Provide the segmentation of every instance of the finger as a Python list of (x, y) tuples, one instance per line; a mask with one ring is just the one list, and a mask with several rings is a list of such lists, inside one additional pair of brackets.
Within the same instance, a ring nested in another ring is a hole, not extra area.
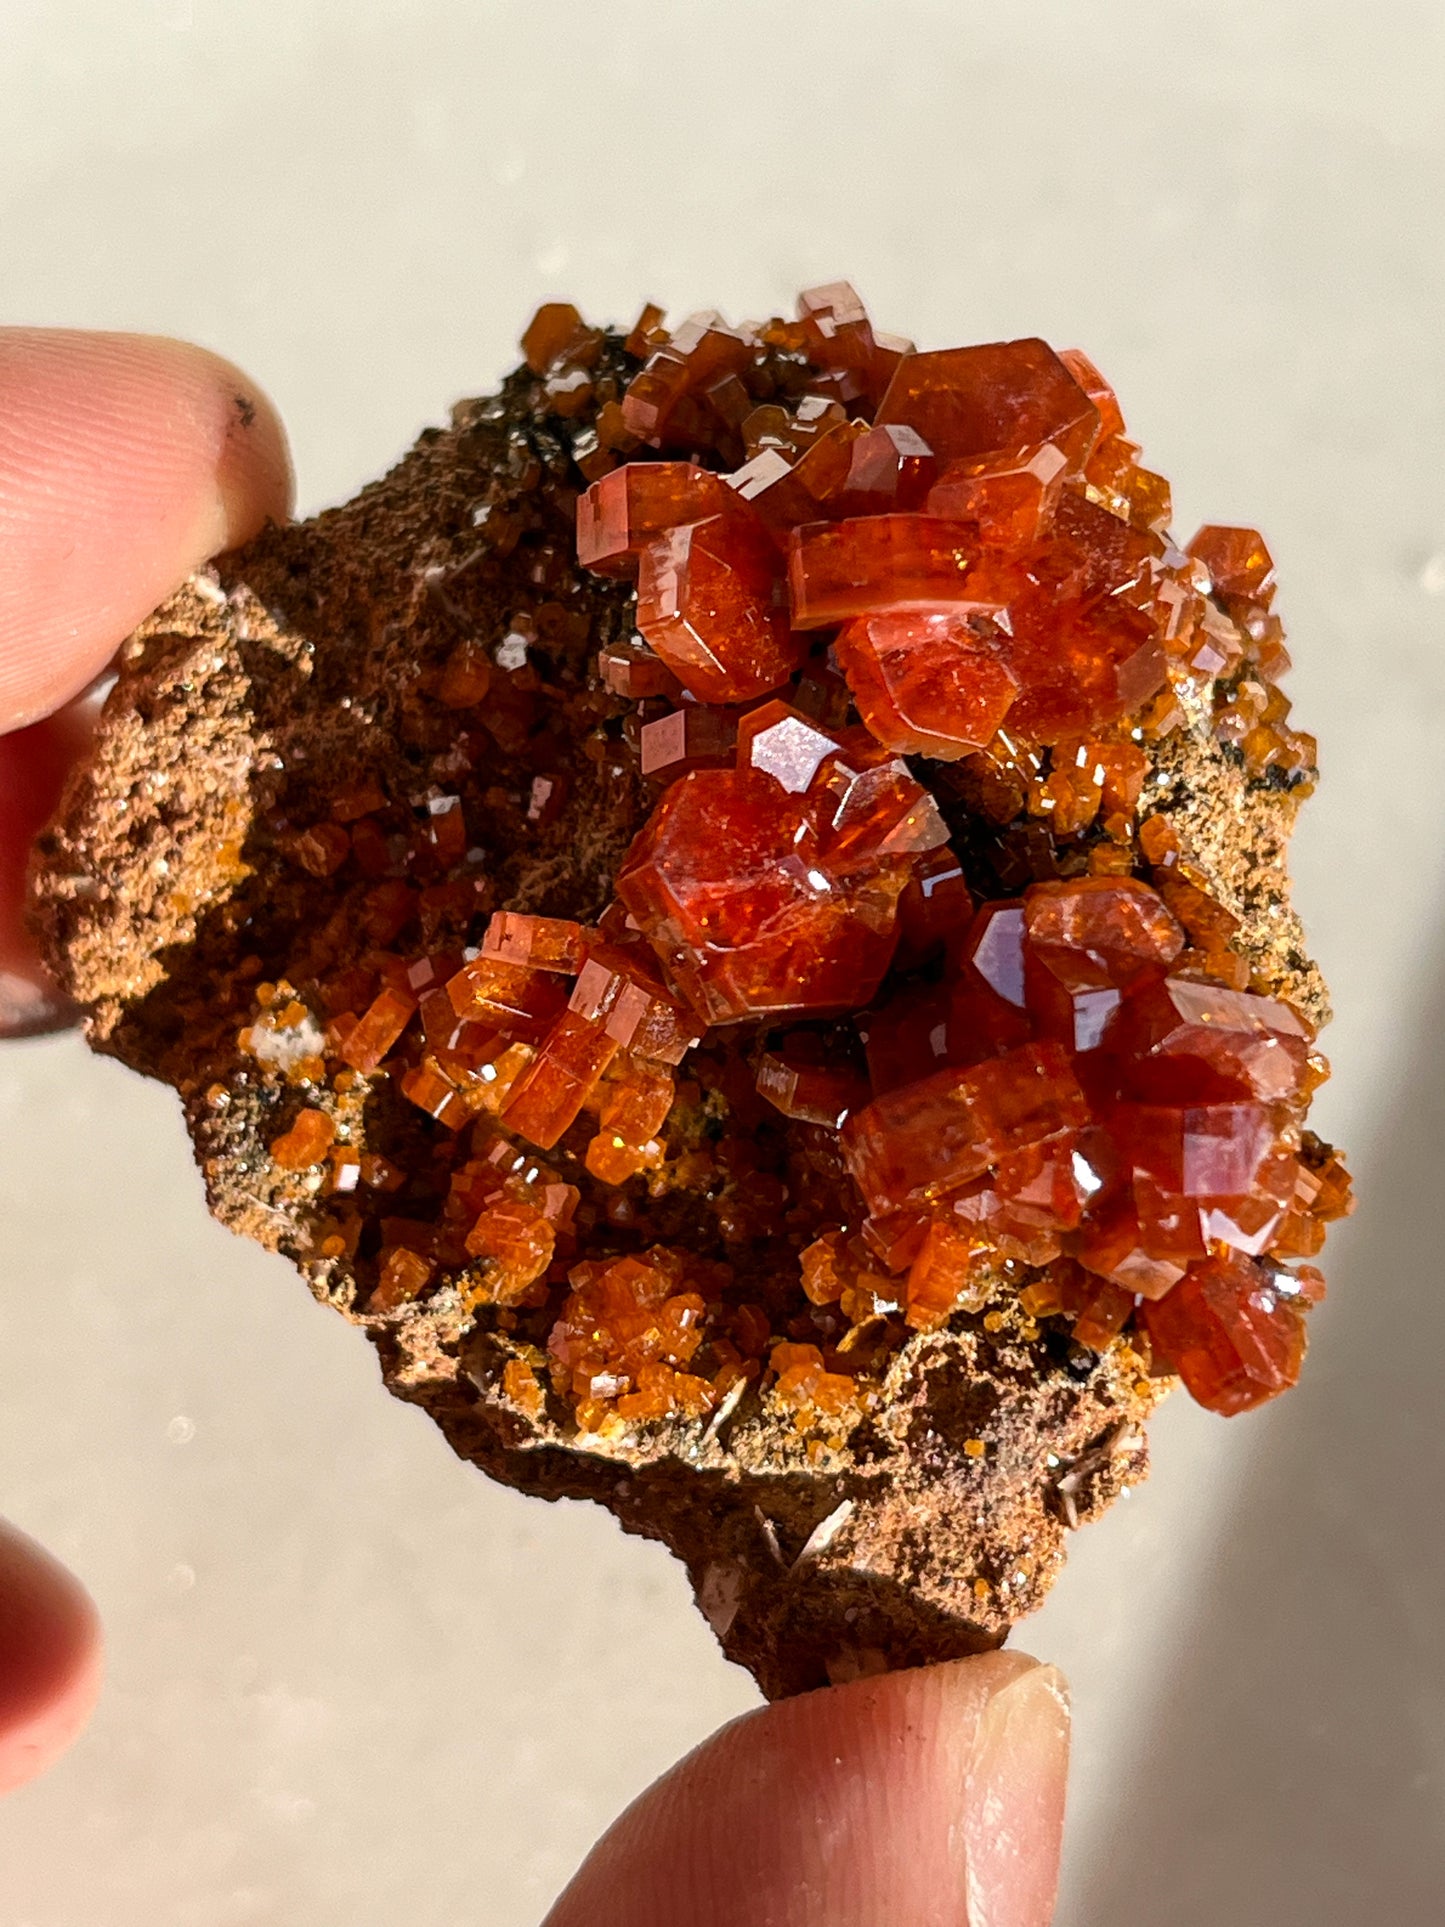
[(1044, 1927), (1052, 1917), (1061, 1843), (1069, 1724), (1062, 1676), (1020, 1655), (1001, 1653), (935, 1667), (891, 1674), (775, 1704), (725, 1727), (641, 1796), (602, 1838), (548, 1917), (544, 1927), (802, 1927)]
[(0, 1521), (0, 1795), (11, 1792), (48, 1768), (71, 1744), (87, 1722), (98, 1695), (102, 1672), (101, 1642), (98, 1618), (89, 1596), (74, 1577), (28, 1537)]
[(130, 631), (200, 563), (287, 513), (292, 495), (289, 456), (277, 415), (255, 385), (230, 364), (192, 345), (156, 337), (26, 329), (0, 330), (0, 730), (18, 727), (57, 708), (92, 682)]
[(0, 737), (0, 1038), (40, 1033), (69, 1021), (72, 1007), (46, 975), (24, 923), (25, 871), (29, 844), (55, 808), (68, 769), (83, 750), (90, 734), (93, 706), (82, 700), (27, 728)]
[[(0, 731), (48, 715), (99, 674), (129, 631), (196, 566), (289, 510), (292, 482), (284, 435), (267, 398), (231, 365), (193, 346), (159, 338), (0, 329)], [(66, 1020), (69, 1011), (43, 971), (20, 918), (28, 842), (55, 806), (66, 769), (83, 747), (89, 712), (77, 706), (17, 734), (0, 737), (0, 1037), (44, 1030)]]

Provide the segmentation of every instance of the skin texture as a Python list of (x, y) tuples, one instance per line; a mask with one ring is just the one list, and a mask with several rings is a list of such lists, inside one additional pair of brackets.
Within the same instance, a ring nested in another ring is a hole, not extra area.
[(1061, 1676), (1018, 1653), (995, 1654), (887, 1675), (777, 1703), (724, 1727), (639, 1798), (604, 1835), (547, 1919), (547, 1927), (772, 1927), (1042, 1927), (1052, 1914), (1068, 1746), (1068, 1705)]
[[(1068, 1750), (1068, 1700), (1061, 1676), (1017, 1653), (1001, 1653), (863, 1681), (768, 1706), (725, 1727), (649, 1789), (605, 1834), (548, 1916), (549, 1927), (879, 1927), (1046, 1927), (1054, 1908)], [(0, 329), (0, 1038), (54, 1028), (71, 1014), (46, 983), (20, 923), (25, 851), (88, 734), (85, 695), (131, 629), (199, 564), (289, 513), (292, 483), (284, 432), (266, 397), (231, 365), (192, 346), (149, 337)], [(82, 1585), (25, 1536), (0, 1523), (0, 1795), (45, 1771), (81, 1731), (100, 1690), (101, 1646), (97, 1614)]]

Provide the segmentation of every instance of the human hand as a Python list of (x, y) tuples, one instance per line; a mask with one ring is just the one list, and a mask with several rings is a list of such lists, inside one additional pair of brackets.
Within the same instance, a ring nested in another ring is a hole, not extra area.
[[(919, 1927), (1045, 1927), (1052, 1914), (1063, 1814), (1069, 1714), (1060, 1676), (1016, 1653), (994, 1655), (857, 1682), (765, 1708), (725, 1727), (649, 1789), (602, 1837), (548, 1917), (546, 1927)], [(24, 934), (20, 916), (25, 853), (86, 738), (85, 692), (132, 628), (194, 568), (290, 508), (290, 471), (283, 431), (265, 399), (232, 367), (190, 346), (152, 338), (0, 330), (0, 733), (0, 830), (0, 1035), (47, 1029), (66, 1017)], [(100, 1644), (96, 1612), (77, 1581), (22, 1535), (0, 1526), (0, 1794), (48, 1767), (84, 1726), (100, 1684)]]
[[(22, 927), (22, 904), (27, 847), (57, 800), (66, 770), (85, 744), (89, 711), (83, 697), (132, 628), (196, 566), (289, 510), (291, 482), (284, 435), (270, 408), (230, 366), (190, 346), (143, 338), (0, 329), (0, 1038), (53, 1028), (67, 1016)], [(80, 1583), (24, 1535), (0, 1522), (0, 1794), (13, 1790), (49, 1766), (85, 1725), (101, 1685), (101, 1642), (96, 1611)]]

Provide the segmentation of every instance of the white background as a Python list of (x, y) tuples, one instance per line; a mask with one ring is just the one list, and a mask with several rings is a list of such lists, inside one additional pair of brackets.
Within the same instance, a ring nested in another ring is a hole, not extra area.
[[(1226, 1425), (1176, 1400), (1157, 1427), (1156, 1478), (1078, 1540), (1069, 1572), (1022, 1642), (1069, 1670), (1078, 1720), (1065, 1927), (1429, 1927), (1445, 1900), (1444, 1308), (1435, 1250), (1442, 1183), (1441, 771), (1445, 764), (1445, 139), (1445, 17), (1437, 0), (830, 0), (0, 0), (0, 319), (190, 334), (248, 366), (289, 418), (306, 511), (353, 492), (452, 401), (497, 379), (538, 299), (572, 297), (593, 317), (629, 320), (643, 300), (767, 313), (812, 280), (853, 277), (882, 325), (935, 345), (1037, 332), (1096, 357), (1175, 494), (1182, 534), (1206, 518), (1261, 523), (1279, 558), (1299, 720), (1322, 737), (1327, 778), (1295, 846), (1299, 894), (1340, 1008), (1320, 1125), (1352, 1146), (1366, 1205), (1338, 1238), (1306, 1387), (1260, 1416)], [(660, 1768), (755, 1696), (694, 1614), (680, 1569), (591, 1509), (524, 1502), (458, 1465), (422, 1416), (383, 1397), (368, 1349), (278, 1261), (232, 1240), (206, 1218), (173, 1100), (63, 1038), (0, 1055), (0, 1504), (85, 1574), (110, 1623), (111, 1685), (91, 1735), (59, 1771), (0, 1810), (0, 1927), (434, 1927), (535, 1922), (597, 1830)]]

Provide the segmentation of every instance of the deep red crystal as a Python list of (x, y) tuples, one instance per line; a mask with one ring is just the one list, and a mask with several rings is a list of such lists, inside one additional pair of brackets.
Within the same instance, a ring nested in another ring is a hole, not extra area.
[(862, 615), (905, 612), (997, 613), (1005, 606), (990, 575), (979, 567), (980, 549), (976, 530), (964, 523), (918, 513), (891, 513), (809, 525), (795, 531), (790, 540), (788, 566), (793, 625), (802, 630), (835, 624)]
[(1004, 722), (1019, 687), (1002, 652), (980, 641), (967, 615), (952, 612), (867, 615), (846, 623), (836, 639), (837, 656), (863, 720), (873, 735), (889, 748), (951, 761), (987, 744)]
[(631, 463), (612, 471), (593, 484), (577, 500), (577, 550), (580, 563), (597, 572), (615, 575), (636, 575), (641, 551), (650, 540), (677, 527), (726, 512), (730, 497), (720, 477), (689, 462)]
[(943, 463), (1046, 443), (1057, 445), (1073, 465), (1081, 465), (1100, 433), (1100, 414), (1061, 359), (1041, 339), (1028, 339), (912, 355), (901, 361), (875, 417), (879, 423), (903, 423), (915, 429)]
[(694, 772), (673, 784), (630, 851), (616, 882), (618, 894), (694, 1009), (710, 1024), (787, 1011), (841, 1010), (867, 999), (887, 968), (895, 937), (897, 899), (908, 879), (911, 855), (942, 840), (943, 831), (917, 827), (929, 799), (905, 772), (839, 772), (835, 755), (805, 796), (790, 792), (772, 776), (756, 768)]
[(1226, 1416), (1248, 1411), (1296, 1383), (1305, 1351), (1305, 1328), (1298, 1304), (1252, 1259), (1232, 1253), (1194, 1266), (1163, 1299), (1142, 1306), (1141, 1317), (1146, 1331), (1199, 1403)]
[(646, 641), (687, 690), (703, 702), (740, 702), (781, 686), (798, 666), (806, 650), (805, 640), (789, 631), (775, 549), (762, 529), (737, 512), (687, 524), (650, 539), (640, 551), (637, 624)]

